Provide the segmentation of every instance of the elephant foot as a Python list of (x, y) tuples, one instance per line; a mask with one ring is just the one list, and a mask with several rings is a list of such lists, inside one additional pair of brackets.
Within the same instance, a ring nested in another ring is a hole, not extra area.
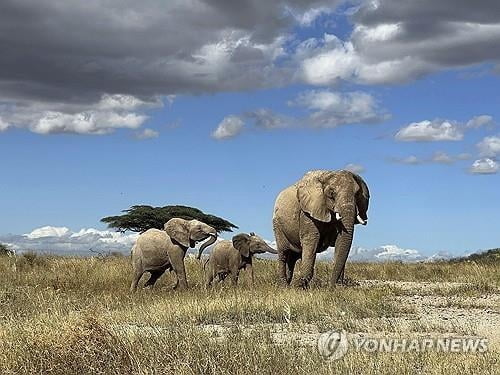
[(305, 290), (309, 288), (309, 280), (305, 278), (300, 278), (298, 281), (298, 287), (299, 287)]
[(348, 287), (355, 286), (359, 286), (360, 284), (360, 283), (353, 279), (346, 277), (342, 277), (344, 278), (340, 279), (336, 282), (332, 282), (331, 285), (332, 287), (343, 286), (350, 286)]
[(361, 284), (352, 278), (344, 277), (344, 279), (342, 281), (342, 285), (347, 286), (358, 286)]
[(173, 290), (185, 290), (187, 289), (187, 285), (183, 285), (183, 284), (178, 283), (174, 285)]

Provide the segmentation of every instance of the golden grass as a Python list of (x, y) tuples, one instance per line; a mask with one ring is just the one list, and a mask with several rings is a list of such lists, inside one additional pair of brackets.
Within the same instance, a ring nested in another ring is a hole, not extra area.
[[(318, 373), (344, 372), (364, 374), (387, 373), (494, 373), (498, 367), (498, 353), (490, 352), (479, 355), (431, 353), (398, 353), (394, 354), (350, 352), (341, 360), (333, 362), (324, 361), (313, 346), (302, 345), (293, 340), (277, 344), (272, 341), (272, 326), (290, 321), (291, 326), (315, 325), (319, 330), (355, 328), (359, 319), (392, 317), (412, 313), (412, 307), (399, 305), (392, 298), (403, 293), (395, 287), (340, 287), (333, 290), (327, 287), (330, 265), (319, 262), (312, 287), (306, 291), (281, 286), (276, 282), (276, 262), (259, 260), (254, 263), (256, 286), (250, 286), (248, 275), (242, 272), (239, 287), (233, 288), (227, 283), (204, 291), (201, 264), (193, 259), (186, 262), (190, 290), (173, 292), (170, 288), (174, 280), (171, 274), (163, 276), (154, 290), (130, 294), (128, 290), (131, 274), (128, 257), (91, 258), (31, 257), (19, 257), (17, 271), (13, 271), (6, 259), (0, 260), (0, 374), (142, 374), (165, 373), (193, 374)], [(500, 285), (499, 266), (469, 263), (391, 264), (349, 264), (346, 274), (354, 280), (370, 279), (445, 282), (465, 282), (468, 286), (457, 286), (457, 293), (482, 293), (497, 289)], [(202, 328), (212, 324), (229, 327), (228, 333), (221, 339), (214, 339), (214, 333)], [(260, 327), (249, 331), (248, 326)]]

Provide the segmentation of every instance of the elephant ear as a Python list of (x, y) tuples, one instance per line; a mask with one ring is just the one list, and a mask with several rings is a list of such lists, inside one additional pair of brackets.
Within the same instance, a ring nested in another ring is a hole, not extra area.
[(181, 245), (185, 247), (190, 247), (189, 235), (189, 231), (185, 220), (180, 218), (172, 218), (164, 225), (164, 229), (170, 237), (170, 238), (174, 240)]
[(362, 177), (352, 172), (354, 179), (359, 186), (359, 190), (356, 194), (356, 203), (358, 212), (362, 219), (367, 220), (367, 212), (369, 203), (370, 195), (368, 187)]
[(314, 177), (309, 177), (306, 175), (297, 185), (297, 196), (301, 209), (317, 220), (324, 222), (331, 222), (331, 214), (327, 207), (323, 187), (323, 185), (320, 180)]
[(250, 253), (250, 236), (246, 234), (238, 234), (233, 237), (232, 242), (233, 243), (233, 247), (238, 250), (243, 257), (249, 257)]

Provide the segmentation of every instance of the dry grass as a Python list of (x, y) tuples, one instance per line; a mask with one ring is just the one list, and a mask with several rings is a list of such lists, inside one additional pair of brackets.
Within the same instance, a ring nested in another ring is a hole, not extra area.
[[(193, 260), (187, 262), (190, 290), (172, 291), (173, 275), (163, 276), (155, 290), (129, 294), (130, 271), (128, 258), (112, 257), (102, 259), (28, 256), (19, 258), (16, 273), (6, 259), (0, 259), (0, 374), (142, 374), (165, 373), (194, 374), (315, 373), (349, 372), (362, 374), (381, 373), (494, 373), (498, 367), (498, 353), (490, 352), (482, 354), (404, 353), (394, 354), (350, 352), (341, 361), (325, 362), (313, 347), (291, 340), (278, 345), (272, 341), (272, 326), (290, 321), (290, 325), (299, 327), (313, 324), (321, 331), (331, 329), (350, 329), (363, 319), (391, 317), (412, 314), (412, 308), (394, 302), (401, 291), (390, 287), (340, 287), (333, 290), (327, 287), (329, 264), (320, 263), (311, 289), (306, 291), (280, 286), (276, 281), (276, 264), (272, 261), (257, 261), (255, 267), (256, 286), (250, 287), (248, 275), (243, 272), (238, 289), (224, 284), (207, 291), (203, 289), (201, 264)], [(500, 285), (499, 267), (493, 264), (478, 265), (473, 263), (392, 264), (349, 264), (347, 275), (356, 280), (370, 279), (444, 282), (466, 282), (468, 286), (456, 290), (468, 294), (496, 290)], [(214, 333), (203, 329), (208, 323), (230, 327), (223, 339), (214, 339)], [(259, 329), (247, 330), (247, 326), (259, 326)]]

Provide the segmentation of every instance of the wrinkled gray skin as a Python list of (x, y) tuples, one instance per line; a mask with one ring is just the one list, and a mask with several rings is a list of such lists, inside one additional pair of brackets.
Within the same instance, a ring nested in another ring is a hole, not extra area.
[(261, 238), (253, 233), (247, 234), (242, 233), (234, 236), (231, 241), (227, 240), (222, 241), (216, 244), (204, 266), (205, 272), (205, 283), (206, 287), (210, 286), (214, 278), (217, 276), (219, 281), (223, 281), (226, 276), (230, 275), (233, 286), (237, 284), (239, 274), (240, 270), (245, 269), (250, 272), (253, 285), (254, 280), (252, 262), (253, 255), (267, 252), (275, 254), (278, 253), (272, 248)]
[(316, 254), (325, 251), (329, 246), (335, 247), (333, 271), (330, 282), (332, 286), (343, 281), (344, 268), (352, 243), (355, 224), (366, 224), (368, 206), (370, 197), (368, 187), (361, 177), (349, 171), (342, 170), (338, 171), (317, 170), (306, 173), (301, 180), (281, 192), (276, 199), (273, 217), (273, 228), (276, 240), (279, 257), (279, 277), (288, 284), (291, 282), (296, 261), (301, 258), (301, 273), (299, 281), (300, 286), (306, 288), (313, 276)]
[(130, 289), (135, 292), (139, 281), (144, 272), (150, 272), (150, 279), (145, 283), (144, 287), (153, 287), (158, 278), (167, 270), (173, 270), (178, 278), (174, 288), (187, 289), (187, 284), (184, 260), (186, 252), (189, 247), (194, 247), (195, 243), (210, 238), (201, 248), (204, 248), (215, 242), (217, 235), (216, 229), (204, 223), (197, 220), (187, 220), (179, 218), (174, 218), (165, 223), (164, 230), (154, 229), (150, 229), (140, 235), (132, 249), (131, 257), (134, 274)]

